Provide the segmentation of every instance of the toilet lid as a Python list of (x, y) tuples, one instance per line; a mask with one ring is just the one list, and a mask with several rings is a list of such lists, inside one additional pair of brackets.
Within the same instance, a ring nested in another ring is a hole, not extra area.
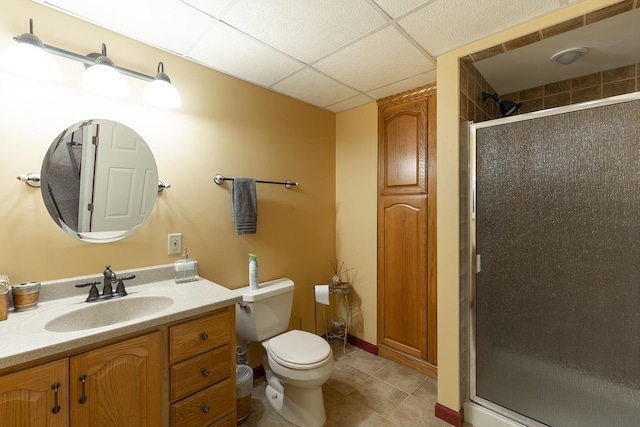
[(293, 365), (304, 369), (304, 365), (315, 365), (328, 359), (332, 354), (330, 346), (326, 340), (316, 335), (306, 332), (298, 330), (293, 330), (271, 338), (268, 342), (268, 350), (270, 354), (276, 361), (284, 366)]

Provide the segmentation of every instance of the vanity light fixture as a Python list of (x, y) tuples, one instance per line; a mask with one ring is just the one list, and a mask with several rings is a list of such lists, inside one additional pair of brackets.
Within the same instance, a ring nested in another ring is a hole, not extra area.
[(107, 57), (106, 46), (103, 42), (102, 47), (101, 54), (89, 54), (88, 57), (95, 57), (93, 65), (88, 65), (81, 79), (81, 86), (85, 89), (91, 92), (106, 96), (125, 97), (129, 96), (129, 88), (127, 83), (122, 74), (117, 70), (113, 61)]
[(14, 37), (16, 44), (7, 47), (0, 55), (0, 68), (15, 74), (30, 78), (41, 80), (57, 82), (62, 80), (60, 68), (58, 64), (49, 53), (45, 52), (45, 47), (43, 43), (38, 37), (33, 34), (33, 20), (29, 19), (30, 32)]
[[(13, 38), (17, 43), (4, 49), (0, 57), (0, 67), (8, 71), (27, 77), (43, 78), (38, 76), (44, 74), (46, 80), (55, 81), (61, 81), (60, 67), (49, 53), (83, 63), (87, 68), (82, 78), (82, 87), (93, 92), (109, 96), (127, 96), (129, 91), (124, 75), (150, 82), (151, 89), (145, 89), (144, 100), (153, 105), (168, 108), (178, 108), (182, 102), (179, 93), (171, 83), (169, 78), (164, 72), (164, 66), (161, 61), (158, 67), (158, 73), (155, 77), (117, 66), (106, 56), (106, 46), (103, 42), (101, 54), (94, 53), (83, 55), (45, 44), (33, 34), (33, 22), (30, 18), (30, 32)], [(33, 62), (26, 62), (15, 57), (15, 50), (26, 50), (31, 52), (30, 57), (37, 55), (41, 57), (35, 66)], [(49, 66), (41, 65), (49, 62)], [(155, 89), (159, 85), (161, 90)], [(51, 69), (55, 71), (44, 71)]]
[(177, 108), (182, 105), (182, 101), (180, 95), (177, 90), (172, 84), (167, 74), (164, 73), (164, 66), (163, 62), (159, 62), (158, 67), (158, 72), (154, 78), (145, 88), (143, 92), (143, 98), (147, 103), (161, 107), (170, 108)]

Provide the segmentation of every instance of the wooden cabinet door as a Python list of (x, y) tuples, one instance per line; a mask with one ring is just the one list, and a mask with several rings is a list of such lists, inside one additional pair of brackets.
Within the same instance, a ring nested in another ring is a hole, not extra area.
[(421, 99), (397, 105), (393, 105), (379, 110), (379, 195), (416, 194), (427, 194), (427, 141), (433, 131), (427, 121), (427, 107), (435, 108), (433, 104)]
[(437, 360), (437, 331), (436, 244), (436, 85), (429, 85), (378, 100), (378, 312), (378, 341), (380, 354), (386, 357), (417, 369), (428, 375), (435, 376)]
[(41, 426), (54, 427), (68, 426), (69, 414), (68, 359), (62, 359), (57, 361), (48, 363), (11, 374), (0, 377), (0, 426), (41, 427)]
[(423, 195), (382, 197), (379, 204), (378, 225), (378, 278), (382, 286), (378, 286), (378, 300), (379, 344), (388, 346), (403, 353), (423, 359), (427, 356), (427, 221), (427, 197)]
[(70, 358), (71, 412), (71, 427), (99, 426), (120, 427), (125, 426), (148, 427), (157, 427), (162, 423), (161, 354), (161, 335), (160, 331), (111, 345)]

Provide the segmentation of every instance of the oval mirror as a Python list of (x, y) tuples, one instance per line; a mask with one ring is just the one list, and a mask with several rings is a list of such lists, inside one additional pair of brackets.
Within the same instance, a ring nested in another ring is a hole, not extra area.
[(68, 234), (81, 240), (94, 243), (106, 243), (119, 240), (130, 235), (138, 229), (149, 216), (156, 200), (158, 189), (158, 173), (154, 157), (148, 145), (134, 130), (118, 122), (100, 119), (93, 119), (74, 124), (60, 133), (52, 143), (44, 158), (41, 170), (41, 193), (46, 207), (53, 220)]

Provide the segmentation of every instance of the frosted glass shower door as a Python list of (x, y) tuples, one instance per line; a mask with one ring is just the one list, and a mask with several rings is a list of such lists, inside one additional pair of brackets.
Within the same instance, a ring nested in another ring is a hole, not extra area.
[(557, 114), (473, 127), (475, 159), (475, 252), (480, 255), (480, 272), (475, 275), (472, 297), (472, 400), (531, 425), (607, 427), (640, 425), (640, 100), (628, 101), (573, 111), (564, 108)]

